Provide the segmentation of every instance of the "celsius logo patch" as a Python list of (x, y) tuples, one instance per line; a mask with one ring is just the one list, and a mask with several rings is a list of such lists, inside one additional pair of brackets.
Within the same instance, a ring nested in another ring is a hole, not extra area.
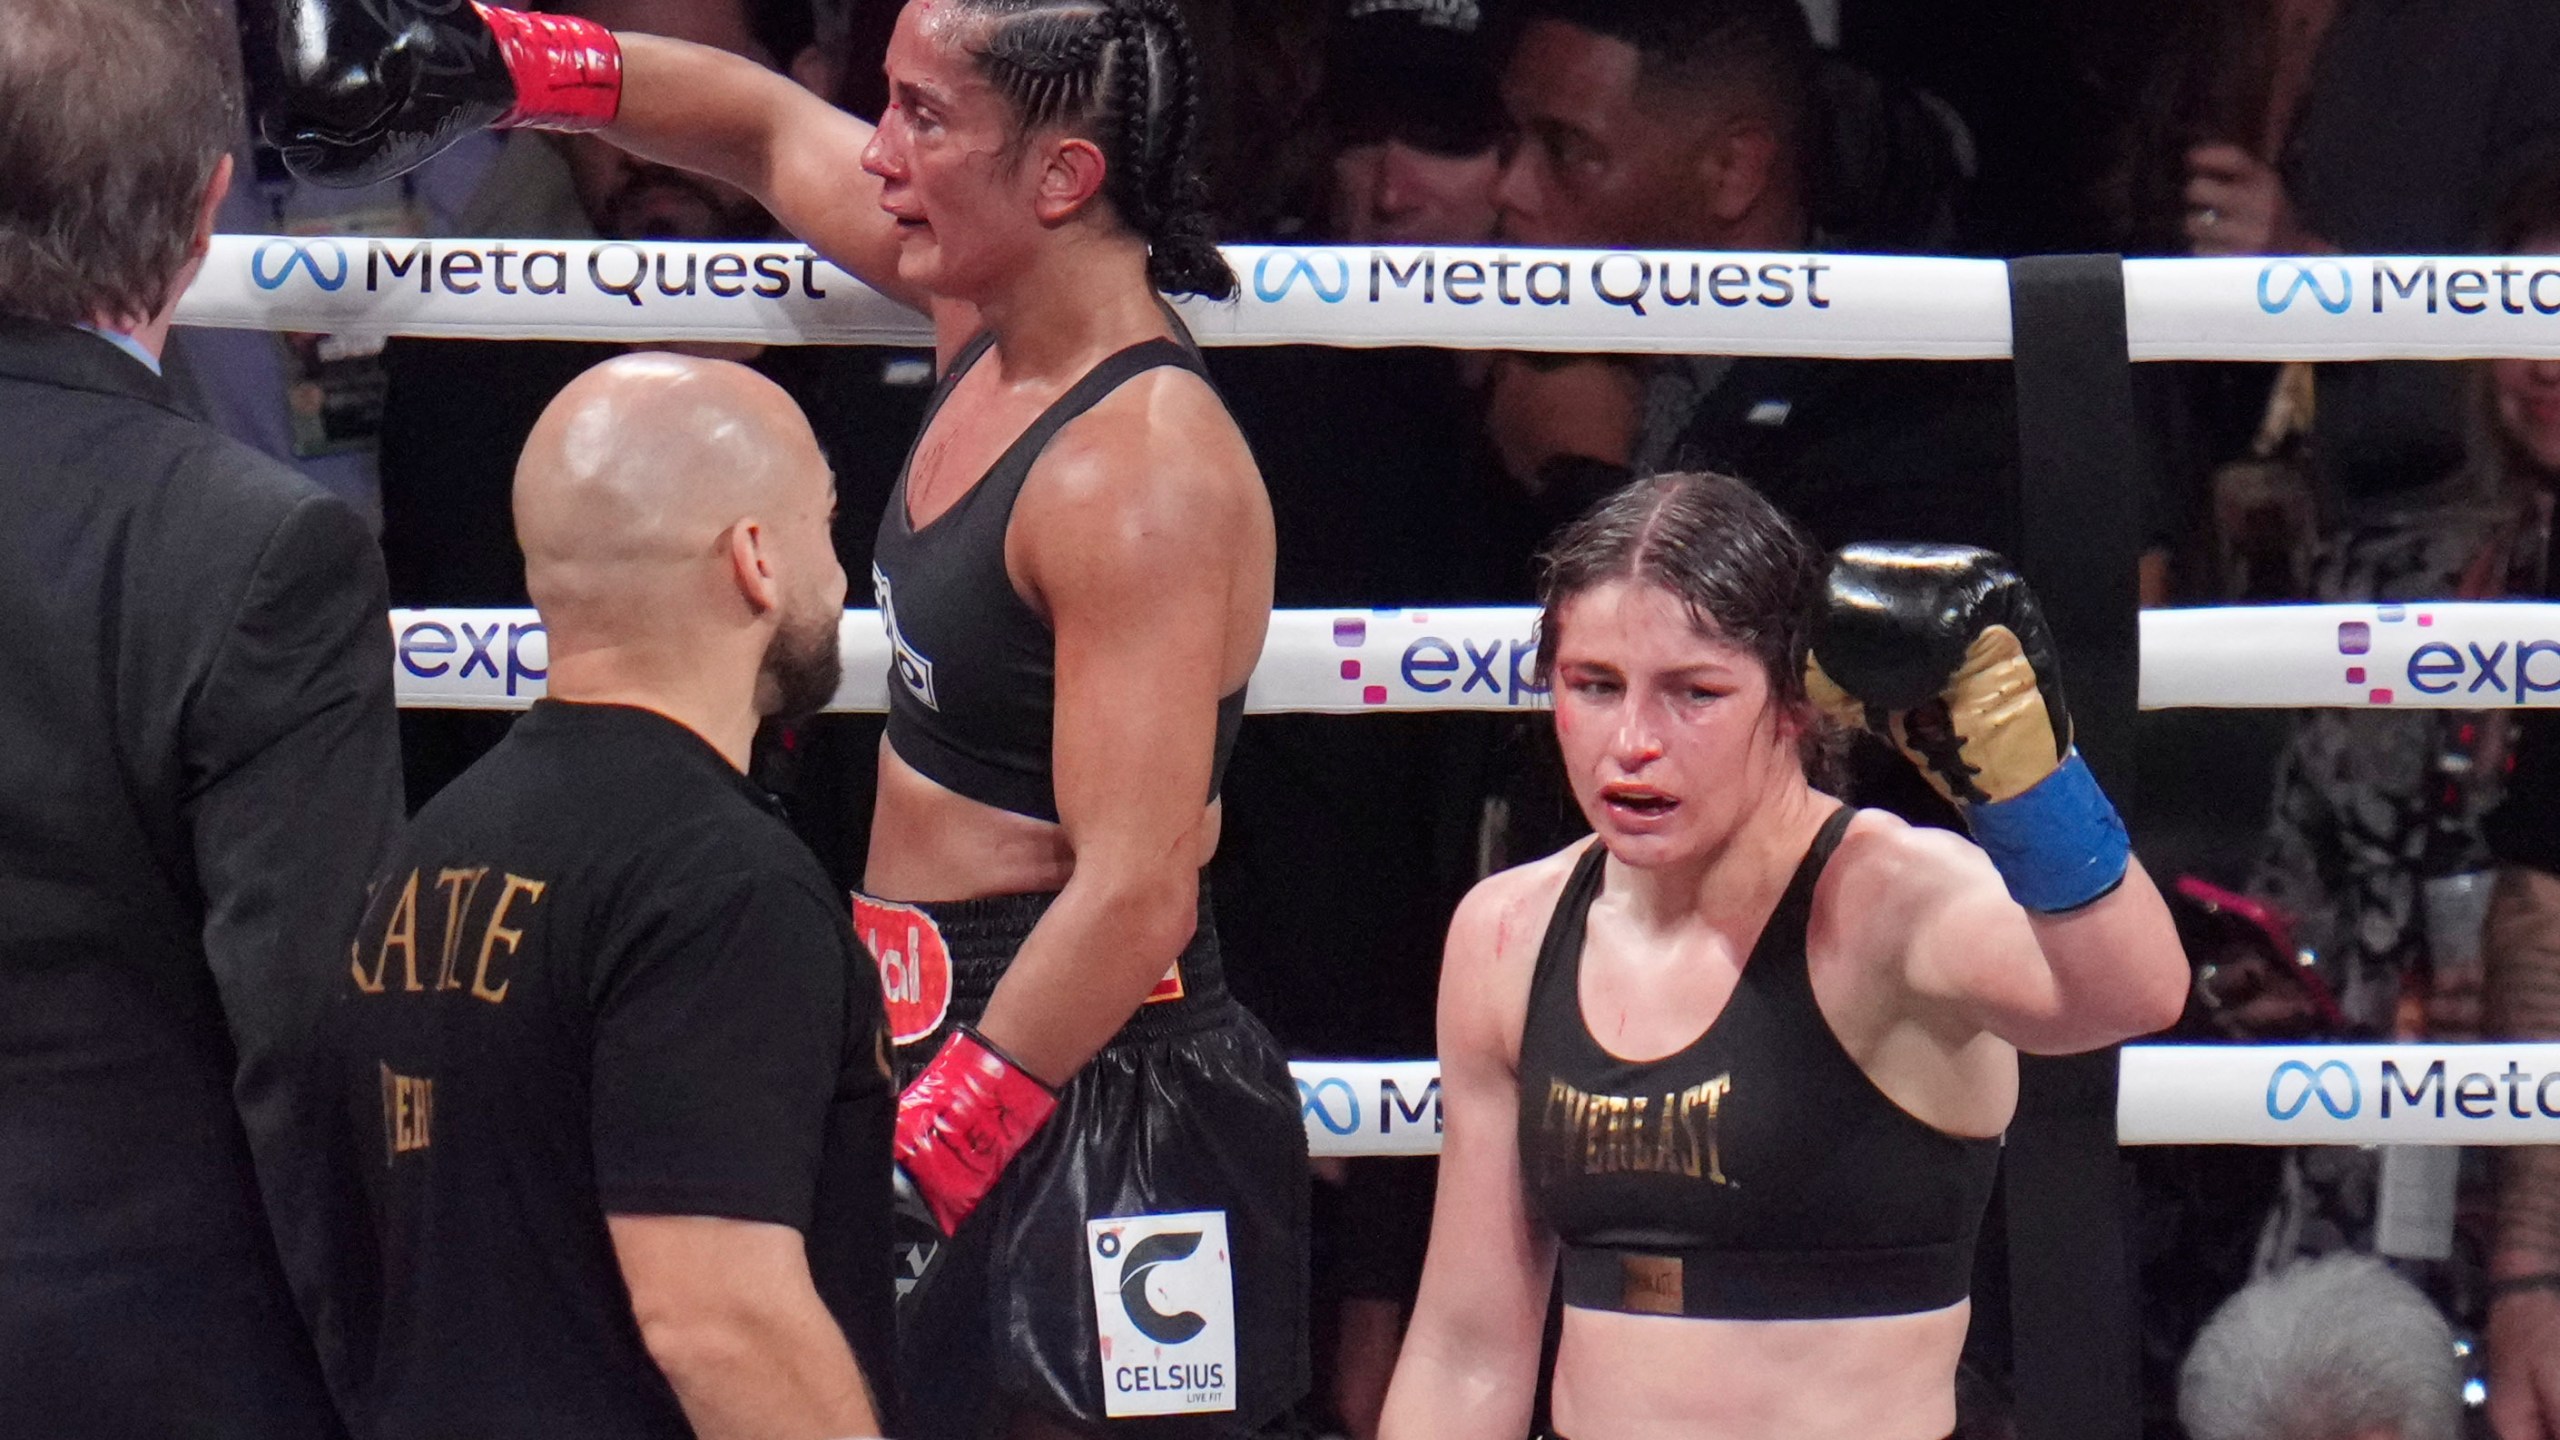
[(1227, 1412), (1236, 1409), (1235, 1296), (1227, 1218), (1223, 1210), (1089, 1220), (1086, 1259), (1093, 1283), (1101, 1379), (1108, 1418)]
[[(1122, 1262), (1119, 1294), (1126, 1315), (1145, 1335), (1165, 1345), (1178, 1345), (1194, 1339), (1207, 1324), (1199, 1313), (1186, 1310), (1168, 1314), (1156, 1309), (1146, 1290), (1150, 1273), (1159, 1266), (1189, 1258), (1198, 1249), (1202, 1236), (1195, 1232), (1165, 1232), (1150, 1236), (1129, 1247)], [(1119, 1248), (1116, 1237), (1107, 1235), (1097, 1245), (1097, 1253), (1106, 1257)]]

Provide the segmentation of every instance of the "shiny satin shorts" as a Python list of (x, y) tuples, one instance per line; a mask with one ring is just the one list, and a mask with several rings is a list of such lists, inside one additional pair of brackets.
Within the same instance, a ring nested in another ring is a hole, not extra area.
[[(907, 1433), (928, 1440), (975, 1440), (1023, 1409), (1116, 1436), (1247, 1437), (1295, 1403), (1309, 1385), (1308, 1163), (1295, 1085), (1276, 1042), (1227, 992), (1205, 892), (1197, 935), (1156, 994), (1064, 1089), (1058, 1109), (958, 1233), (926, 1264), (909, 1261), (900, 1273), (923, 1275), (899, 1302), (899, 1375)], [(1054, 896), (1026, 895), (900, 909), (874, 953), (899, 950), (900, 971), (882, 954), (884, 974), (930, 995), (937, 944), (948, 954), (949, 1005), (910, 1014), (895, 1058), (902, 1085), (933, 1056), (950, 1024), (976, 1020), (1007, 964)], [(917, 913), (932, 927), (905, 938)]]

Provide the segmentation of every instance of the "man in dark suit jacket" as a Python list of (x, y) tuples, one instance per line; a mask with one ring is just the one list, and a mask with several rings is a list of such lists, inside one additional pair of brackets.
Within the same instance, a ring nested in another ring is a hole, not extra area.
[(379, 557), (358, 517), (304, 480), (184, 415), (156, 370), (172, 306), (202, 258), (239, 120), (233, 37), (204, 0), (45, 0), (12, 6), (0, 47), (0, 113), (43, 119), (0, 132), (0, 481), (0, 1431), (33, 1437), (327, 1437), (340, 1431), (295, 1294), (316, 1305), (327, 1291), (291, 1262), (317, 1208), (340, 1202), (312, 1183), (303, 1073), (316, 1006), (342, 968), (368, 874), (388, 850), (400, 804), (385, 588)]

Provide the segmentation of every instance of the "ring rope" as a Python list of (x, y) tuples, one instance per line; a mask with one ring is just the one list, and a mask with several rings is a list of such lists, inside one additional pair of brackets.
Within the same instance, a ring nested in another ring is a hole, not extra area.
[[(2121, 1145), (2547, 1145), (2560, 1143), (2560, 1044), (2129, 1045), (2120, 1050), (2117, 1137)], [(1375, 1062), (1292, 1061), (1311, 1154), (1344, 1157), (1432, 1155), (1440, 1150), (1442, 1123), (1438, 1064), (1427, 1060)]]
[[(1965, 360), (2010, 356), (2007, 268), (1998, 261), (1810, 254), (1239, 246), (1225, 250), (1245, 285), (1237, 304), (1184, 303), (1203, 345), (1302, 344)], [(178, 311), (181, 323), (236, 328), (454, 337), (930, 345), (925, 322), (799, 246), (222, 235)], [(2560, 258), (2443, 256), (2126, 261), (2127, 348), (2135, 360), (2457, 359), (2560, 354)], [(2560, 1144), (2560, 1045), (2148, 1045), (2121, 1050), (2118, 1137), (2122, 1144)], [(2560, 604), (2266, 606), (2144, 613), (2140, 702), (2145, 706), (2506, 708), (2560, 692)], [(1534, 610), (1277, 611), (1247, 702), (1255, 713), (1521, 709), (1544, 703), (1532, 676)], [(391, 617), (402, 706), (518, 710), (543, 693), (548, 640), (531, 610), (397, 610)], [(1442, 1129), (1437, 1061), (1293, 1062), (1312, 1153), (1344, 1156), (1437, 1154)], [(875, 613), (851, 611), (839, 636), (848, 677), (831, 710), (883, 710), (894, 653)]]
[[(1423, 346), (1571, 353), (1659, 353), (1963, 360), (2005, 359), (2012, 353), (2008, 267), (1995, 260), (1773, 252), (1227, 246), (1224, 252), (1242, 282), (1237, 302), (1181, 301), (1182, 314), (1203, 345)], [(932, 345), (927, 322), (796, 244), (764, 244), (221, 235), (177, 312), (180, 323), (228, 328), (449, 337)], [(2129, 260), (2124, 265), (2129, 355), (2137, 360), (2309, 361), (2560, 356), (2560, 257), (2324, 256)]]
[[(2140, 703), (2147, 709), (2196, 708), (2494, 709), (2560, 705), (2560, 603), (2457, 603), (2270, 606), (2146, 611), (2141, 617)], [(1526, 606), (1446, 609), (1276, 611), (1247, 694), (1247, 713), (1355, 713), (1469, 710), (1513, 711), (1544, 706), (1546, 695), (1535, 679), (1535, 609)], [(407, 708), (523, 709), (541, 696), (548, 663), (547, 634), (532, 609), (402, 609), (391, 613), (398, 703)], [(838, 634), (844, 676), (829, 711), (883, 712), (896, 656), (876, 611), (847, 611)]]

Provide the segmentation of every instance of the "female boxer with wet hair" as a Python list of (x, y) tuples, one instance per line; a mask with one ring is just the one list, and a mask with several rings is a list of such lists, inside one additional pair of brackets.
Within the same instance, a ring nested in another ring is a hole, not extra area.
[[(945, 360), (942, 386), (882, 525), (872, 581), (897, 657), (860, 927), (888, 973), (906, 1088), (895, 1135), (902, 1174), (947, 1241), (902, 1309), (902, 1387), (915, 1434), (1054, 1433), (1152, 1413), (1165, 1433), (1249, 1434), (1305, 1386), (1305, 1143), (1286, 1063), (1260, 1027), (1228, 998), (1198, 874), (1218, 839), (1217, 789), (1271, 606), (1273, 522), (1253, 461), (1159, 290), (1227, 297), (1235, 282), (1211, 243), (1199, 173), (1196, 62), (1173, 0), (910, 0), (886, 56), (890, 106), (876, 130), (735, 56), (561, 18), (417, 0), (282, 0), (289, 102), (269, 126), (302, 174), (359, 182), (414, 163), (471, 124), (590, 128), (641, 155), (741, 184), (821, 254), (932, 313)], [(1138, 1216), (1132, 1228), (1088, 1230), (1088, 1220)]]
[[(1568, 776), (1596, 838), (1481, 883), (1453, 919), (1438, 1009), (1446, 1135), (1429, 1259), (1381, 1431), (1392, 1440), (1510, 1440), (1529, 1427), (1546, 1302), (1559, 1264), (1566, 1310), (1551, 1399), (1557, 1433), (1579, 1440), (1936, 1440), (1950, 1431), (1974, 1240), (2017, 1089), (2017, 1053), (2085, 1050), (2168, 1025), (2179, 1015), (2188, 975), (2168, 913), (2071, 741), (2049, 637), (2024, 586), (1995, 555), (1947, 547), (1851, 547), (1826, 564), (1764, 499), (1720, 476), (1672, 475), (1637, 482), (1565, 530), (1547, 559), (1540, 651)], [(1836, 803), (1812, 784), (1828, 713), (1884, 732), (1969, 812), (1979, 844)]]

